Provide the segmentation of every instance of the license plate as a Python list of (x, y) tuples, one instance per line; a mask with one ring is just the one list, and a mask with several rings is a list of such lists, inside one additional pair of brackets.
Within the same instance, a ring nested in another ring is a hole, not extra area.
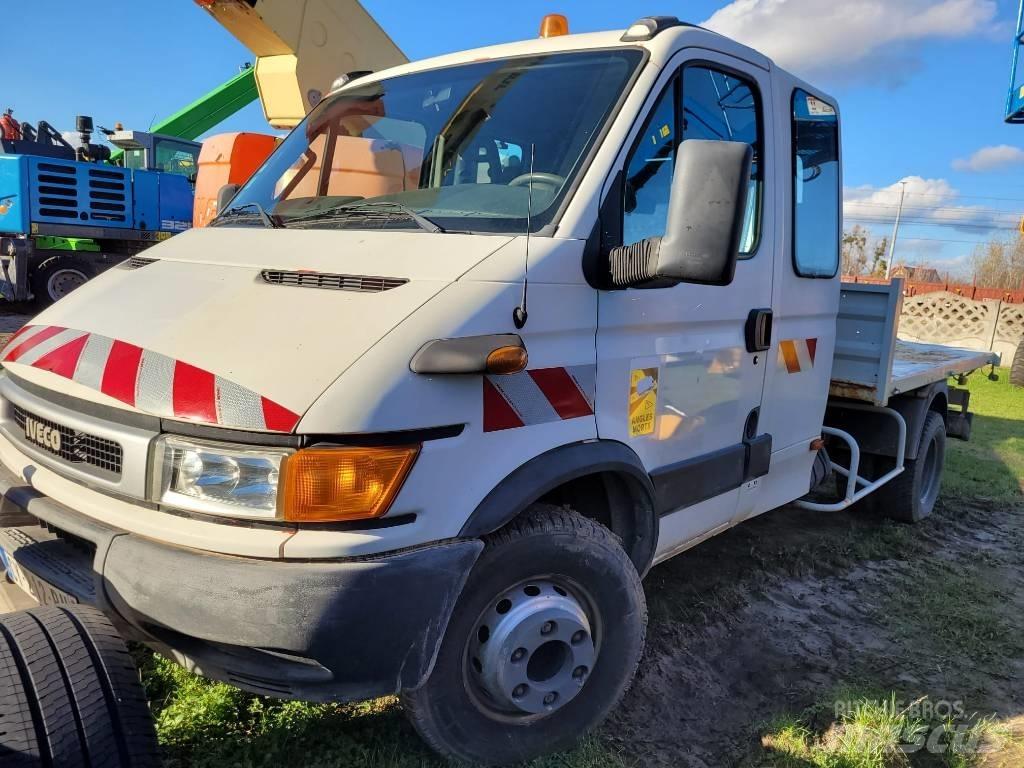
[(0, 550), (0, 559), (8, 575), (15, 584), (42, 605), (54, 605), (78, 603), (77, 598), (51, 585), (32, 573), (22, 568), (6, 551)]

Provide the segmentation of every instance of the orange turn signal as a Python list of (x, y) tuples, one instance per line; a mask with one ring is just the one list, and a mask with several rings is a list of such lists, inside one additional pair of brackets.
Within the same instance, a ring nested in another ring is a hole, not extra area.
[(525, 369), (528, 363), (528, 357), (527, 350), (520, 346), (504, 346), (493, 350), (488, 355), (485, 362), (486, 372), (492, 374), (500, 375), (517, 373)]
[(546, 38), (560, 36), (569, 34), (569, 23), (567, 17), (561, 14), (548, 14), (543, 17), (540, 28), (540, 38)]
[(420, 450), (419, 446), (401, 447), (348, 447), (301, 450), (285, 459), (283, 487), (280, 503), (284, 520), (296, 522), (329, 522), (381, 517), (387, 512), (404, 482)]

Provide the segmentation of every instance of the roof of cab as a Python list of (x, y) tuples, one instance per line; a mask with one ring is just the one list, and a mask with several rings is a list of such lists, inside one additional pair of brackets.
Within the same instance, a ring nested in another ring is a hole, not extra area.
[(664, 64), (672, 54), (684, 46), (703, 47), (729, 54), (766, 69), (771, 69), (772, 63), (766, 56), (729, 38), (701, 27), (682, 23), (662, 30), (649, 40), (626, 42), (621, 40), (626, 30), (564, 35), (520, 41), (460, 51), (412, 62), (358, 78), (351, 82), (361, 84), (414, 72), (446, 67), (478, 61), (537, 54), (599, 49), (646, 49), (655, 64)]

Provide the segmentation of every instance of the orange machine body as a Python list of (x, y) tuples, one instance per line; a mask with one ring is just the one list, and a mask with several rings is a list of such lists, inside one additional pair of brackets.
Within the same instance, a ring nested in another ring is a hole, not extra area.
[(267, 158), (276, 147), (278, 139), (271, 135), (252, 133), (230, 133), (213, 136), (204, 141), (199, 157), (195, 196), (193, 227), (205, 227), (216, 215), (218, 191), (226, 184), (243, 184)]

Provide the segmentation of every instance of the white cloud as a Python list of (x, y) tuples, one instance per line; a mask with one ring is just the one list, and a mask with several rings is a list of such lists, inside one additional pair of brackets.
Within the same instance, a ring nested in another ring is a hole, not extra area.
[(1024, 152), (1021, 148), (1008, 145), (1000, 145), (981, 148), (968, 158), (954, 160), (952, 165), (955, 170), (966, 172), (983, 172), (997, 170), (1024, 163)]
[(963, 204), (960, 193), (946, 179), (926, 179), (919, 176), (909, 176), (887, 187), (862, 186), (844, 189), (844, 216), (850, 223), (887, 224), (892, 225), (899, 205), (902, 183), (906, 182), (906, 194), (904, 199), (903, 220), (907, 225), (948, 226), (964, 231), (978, 233), (1016, 226), (1018, 214), (1011, 211), (1001, 211), (983, 206)]
[(917, 48), (925, 40), (937, 38), (960, 38), (991, 31), (997, 3), (993, 0), (846, 0), (734, 0), (706, 20), (703, 25), (763, 52), (783, 66), (803, 76), (827, 74), (839, 76), (876, 75), (893, 83), (918, 65)]

